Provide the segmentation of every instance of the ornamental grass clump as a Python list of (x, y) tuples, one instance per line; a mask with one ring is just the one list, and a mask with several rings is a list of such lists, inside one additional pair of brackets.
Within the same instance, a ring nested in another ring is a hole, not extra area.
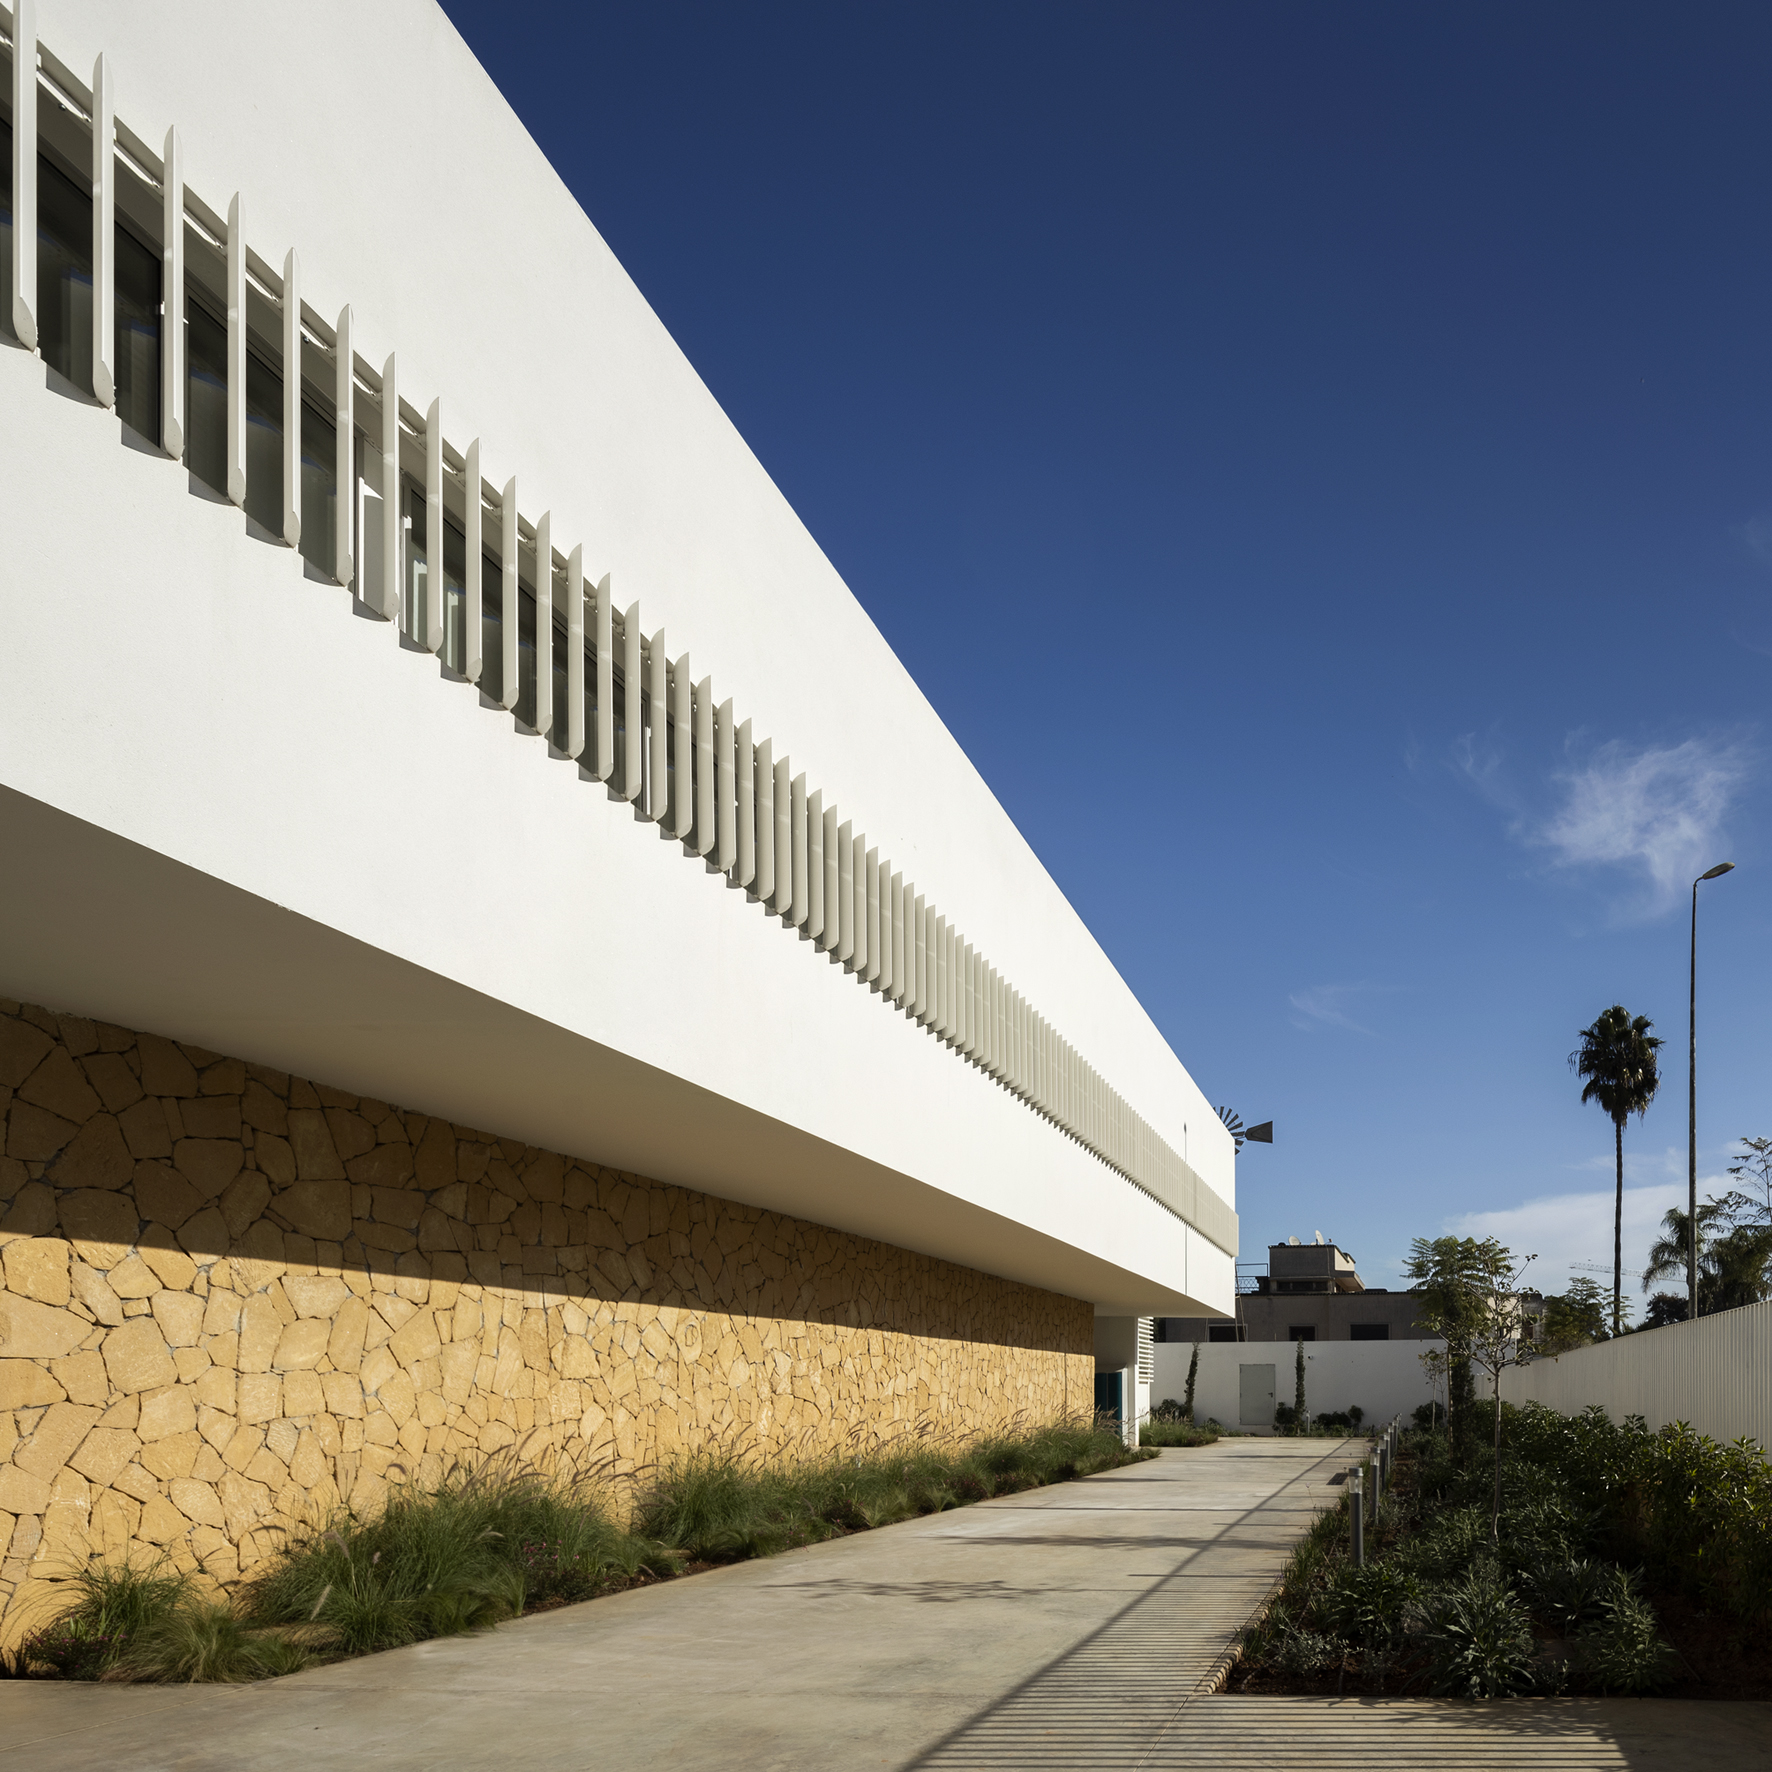
[(1090, 1418), (1027, 1429), (1018, 1426), (963, 1442), (943, 1441), (926, 1432), (913, 1432), (885, 1446), (797, 1458), (775, 1465), (731, 1448), (686, 1454), (657, 1471), (639, 1496), (634, 1522), (639, 1535), (701, 1563), (742, 1560), (1114, 1467), (1146, 1455), (1126, 1449), (1115, 1430)]

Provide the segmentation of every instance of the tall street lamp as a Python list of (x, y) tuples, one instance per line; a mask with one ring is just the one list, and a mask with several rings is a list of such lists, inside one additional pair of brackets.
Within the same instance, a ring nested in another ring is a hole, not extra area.
[(1734, 863), (1725, 862), (1713, 867), (1698, 877), (1692, 886), (1691, 949), (1689, 984), (1689, 1244), (1688, 1248), (1689, 1320), (1696, 1321), (1698, 1314), (1698, 1283), (1696, 1192), (1696, 1052), (1695, 1029), (1696, 979), (1696, 914), (1698, 885), (1733, 871)]

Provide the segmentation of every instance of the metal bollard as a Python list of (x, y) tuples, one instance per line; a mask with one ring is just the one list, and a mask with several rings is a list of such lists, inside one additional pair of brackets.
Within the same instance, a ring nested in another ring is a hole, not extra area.
[(1355, 1466), (1348, 1475), (1347, 1484), (1349, 1512), (1351, 1527), (1351, 1549), (1353, 1565), (1357, 1568), (1364, 1565), (1364, 1500), (1362, 1490), (1362, 1470)]
[(1370, 1462), (1371, 1480), (1364, 1485), (1367, 1505), (1367, 1523), (1375, 1528), (1377, 1523), (1379, 1495), (1379, 1481), (1376, 1459)]

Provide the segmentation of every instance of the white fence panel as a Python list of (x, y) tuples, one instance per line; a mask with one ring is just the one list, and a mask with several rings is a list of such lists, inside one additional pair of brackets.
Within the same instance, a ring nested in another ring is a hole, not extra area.
[(1680, 1420), (1724, 1443), (1745, 1436), (1772, 1447), (1772, 1301), (1624, 1337), (1506, 1372), (1501, 1393), (1508, 1402), (1539, 1401), (1561, 1413), (1573, 1414), (1597, 1402), (1617, 1422), (1632, 1414), (1643, 1416), (1652, 1429)]

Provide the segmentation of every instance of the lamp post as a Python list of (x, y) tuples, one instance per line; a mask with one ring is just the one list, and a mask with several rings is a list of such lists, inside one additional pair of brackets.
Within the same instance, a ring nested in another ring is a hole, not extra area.
[(1689, 1321), (1695, 1321), (1698, 1316), (1696, 1186), (1696, 1053), (1695, 1030), (1696, 980), (1696, 914), (1698, 885), (1733, 871), (1734, 863), (1724, 862), (1709, 869), (1693, 882), (1692, 897), (1689, 990), (1689, 1230), (1688, 1247)]

